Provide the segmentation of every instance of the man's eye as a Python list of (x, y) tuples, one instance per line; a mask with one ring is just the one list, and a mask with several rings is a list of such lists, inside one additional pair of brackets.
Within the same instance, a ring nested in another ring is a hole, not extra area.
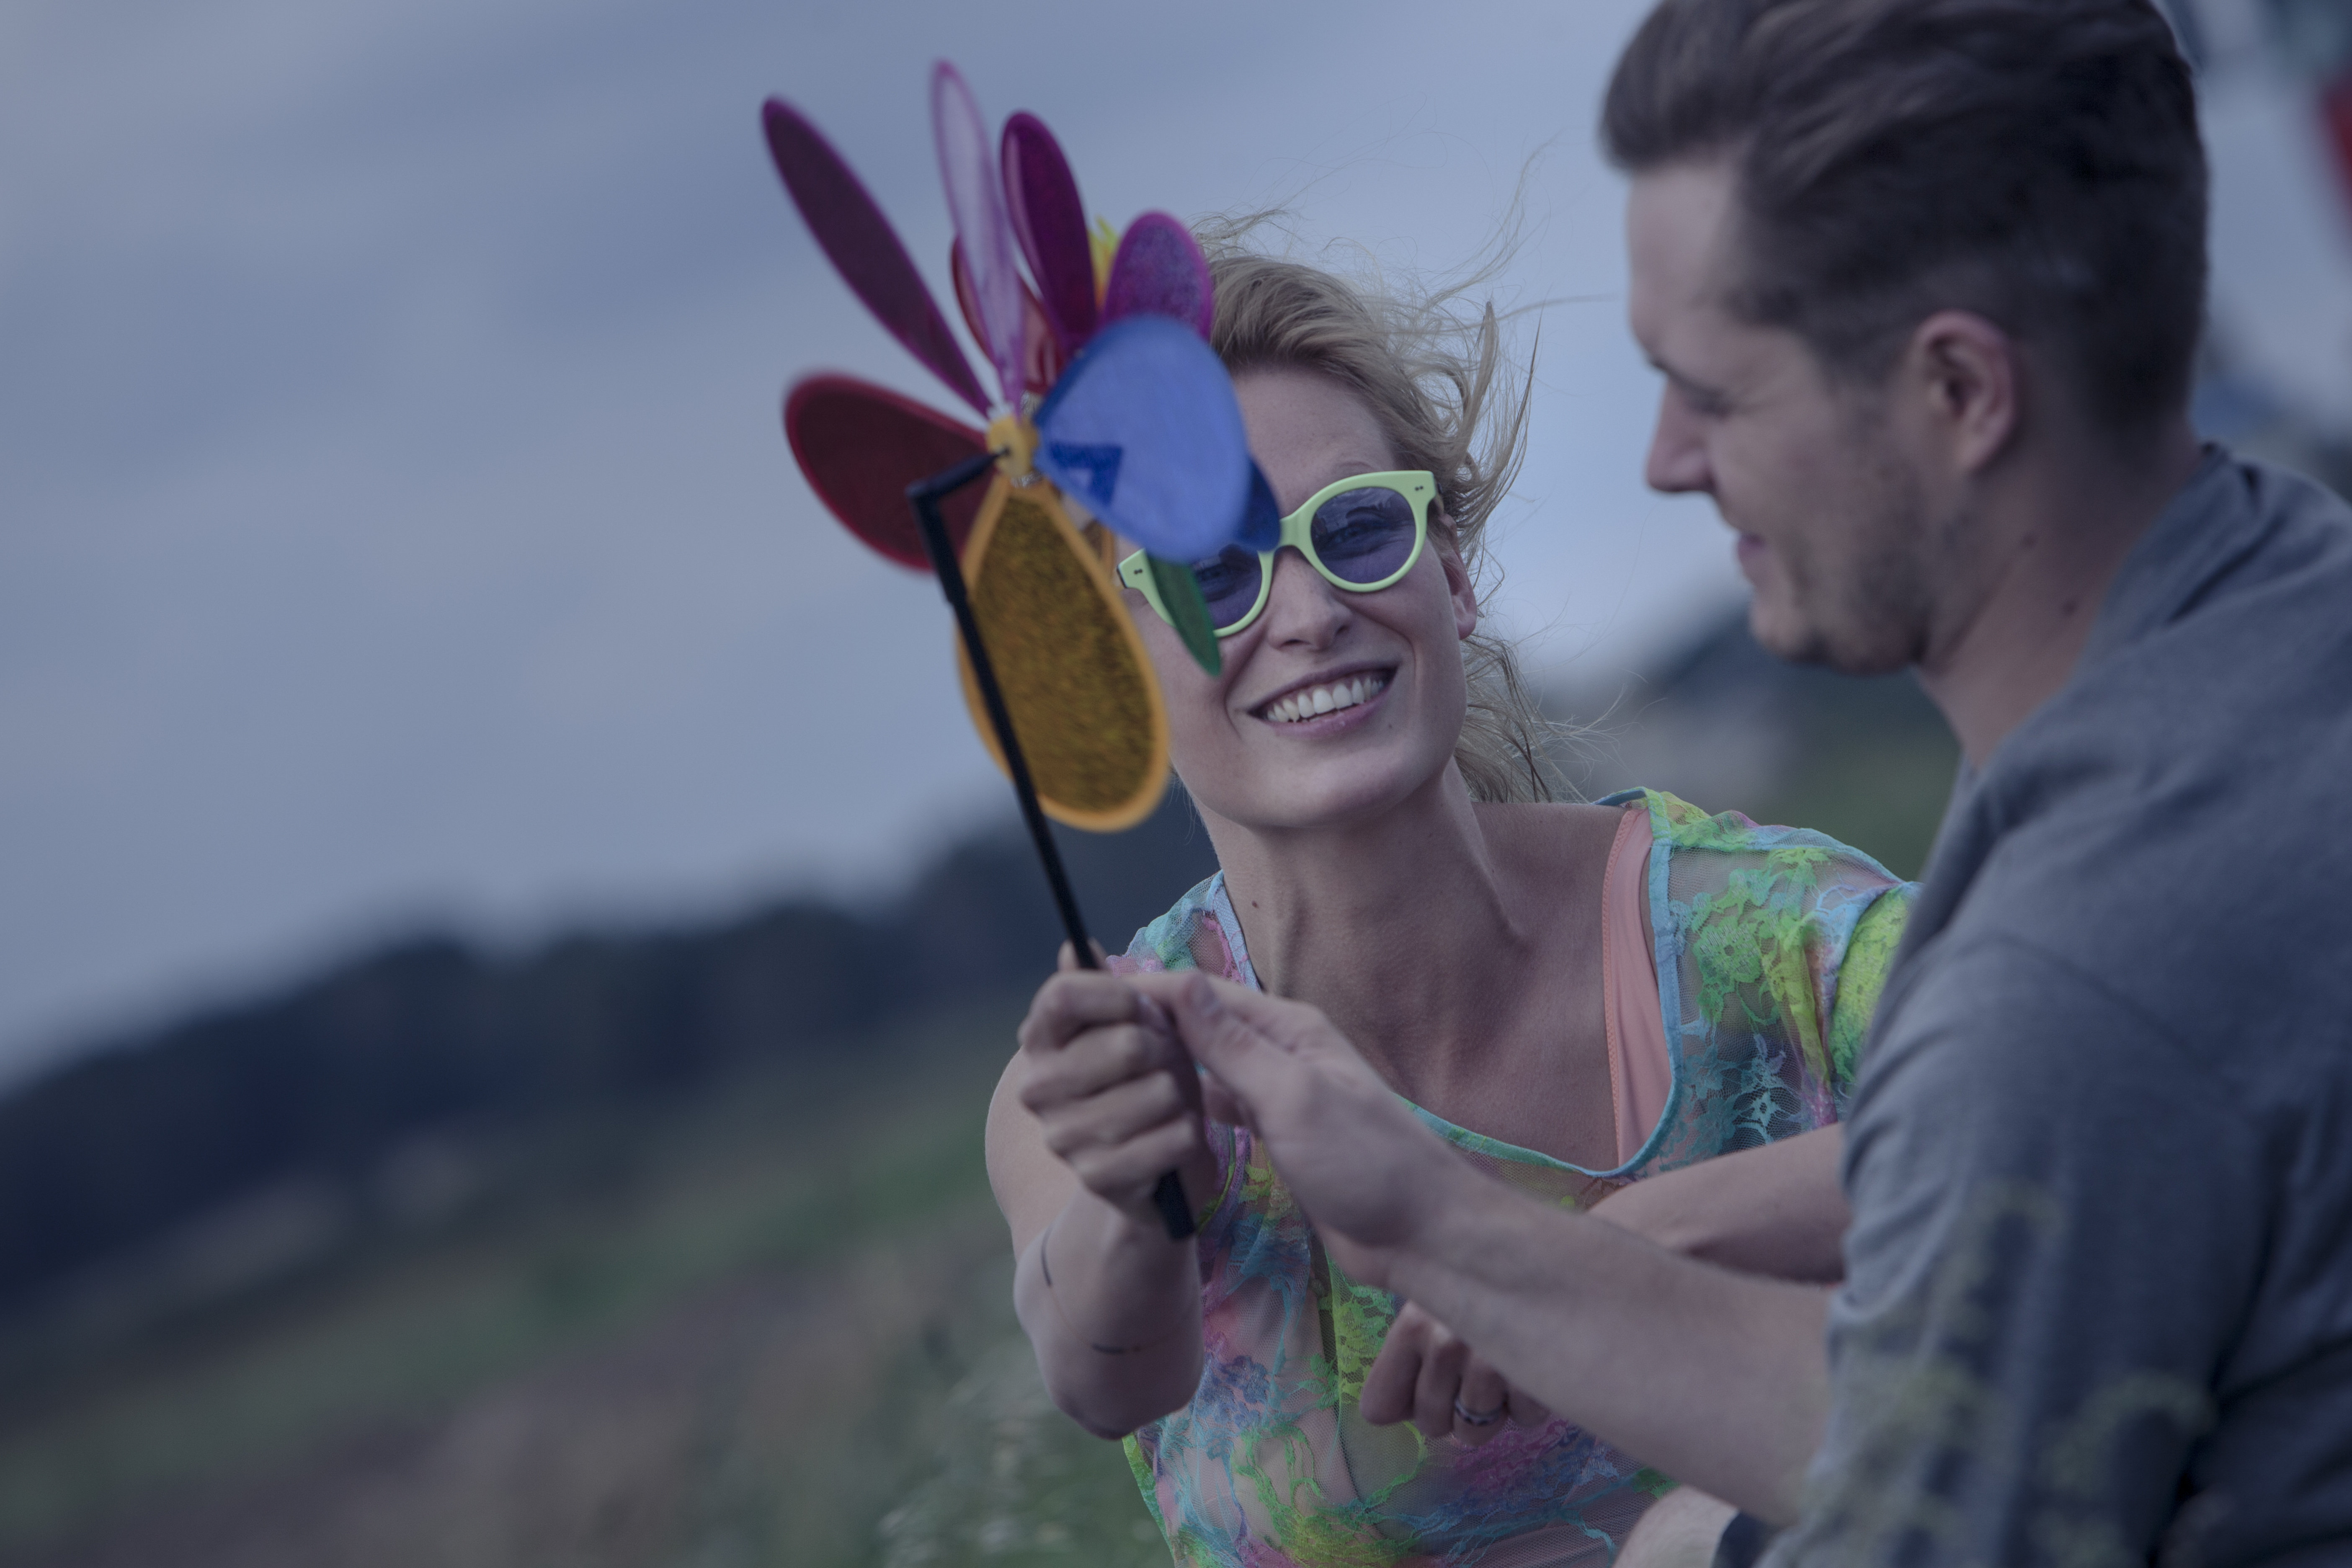
[(1714, 418), (1722, 416), (1730, 411), (1730, 401), (1720, 393), (1677, 384), (1678, 394), (1687, 408), (1693, 413), (1703, 417)]

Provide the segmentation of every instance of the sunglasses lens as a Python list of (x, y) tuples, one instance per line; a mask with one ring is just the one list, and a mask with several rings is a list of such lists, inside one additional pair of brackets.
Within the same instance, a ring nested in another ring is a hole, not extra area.
[(1191, 563), (1205, 601), (1213, 627), (1222, 630), (1239, 623), (1255, 605), (1260, 591), (1262, 572), (1257, 553), (1234, 546), (1213, 557)]
[(1394, 489), (1374, 487), (1346, 491), (1327, 500), (1315, 513), (1310, 531), (1313, 546), (1325, 569), (1343, 582), (1360, 584), (1378, 584), (1400, 572), (1412, 558), (1417, 532), (1414, 506), (1407, 497)]

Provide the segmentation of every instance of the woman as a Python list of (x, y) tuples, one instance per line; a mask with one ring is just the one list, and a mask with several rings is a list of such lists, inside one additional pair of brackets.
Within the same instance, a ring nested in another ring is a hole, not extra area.
[[(1234, 551), (1199, 568), (1225, 655), (1218, 677), (1202, 674), (1130, 574), (1129, 602), (1152, 648), (1168, 703), (1175, 763), (1213, 841), (1223, 870), (1140, 933), (1117, 969), (1195, 967), (1318, 1005), (1426, 1121), (1493, 1176), (1564, 1205), (1590, 1206), (1628, 1182), (1833, 1123), (1908, 893), (1874, 861), (1817, 835), (1712, 816), (1654, 791), (1589, 805), (1550, 803), (1540, 723), (1522, 697), (1507, 648), (1477, 632), (1483, 530), (1517, 463), (1524, 411), (1503, 389), (1495, 315), (1457, 327), (1436, 304), (1391, 301), (1307, 267), (1229, 249), (1215, 258), (1215, 347), (1232, 372), (1253, 448), (1287, 518), (1272, 560)], [(1652, 1501), (1675, 1484), (1528, 1401), (1458, 1345), (1423, 1358), (1414, 1387), (1365, 1387), (1399, 1306), (1336, 1269), (1245, 1129), (1223, 1121), (1150, 1005), (1108, 976), (1063, 974), (1041, 992), (990, 1114), (989, 1167), (1019, 1256), (1016, 1303), (1056, 1403), (1094, 1432), (1118, 1436), (1180, 1564), (1610, 1562)], [(1202, 1216), (1198, 1243), (1171, 1243), (1150, 1200), (1154, 1178), (1172, 1167)]]

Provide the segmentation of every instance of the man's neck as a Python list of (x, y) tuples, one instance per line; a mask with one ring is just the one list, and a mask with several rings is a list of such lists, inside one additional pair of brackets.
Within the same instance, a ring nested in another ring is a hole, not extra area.
[(1987, 497), (1983, 518), (1986, 535), (1974, 605), (1964, 619), (1948, 630), (1918, 665), (1920, 682), (1951, 725), (1970, 764), (1980, 767), (2007, 735), (2064, 685), (2074, 670), (2114, 577), (2142, 536), (2195, 473), (2201, 459), (2201, 446), (2184, 417), (2135, 453), (2083, 462), (2035, 464), (2011, 477), (2005, 491)]

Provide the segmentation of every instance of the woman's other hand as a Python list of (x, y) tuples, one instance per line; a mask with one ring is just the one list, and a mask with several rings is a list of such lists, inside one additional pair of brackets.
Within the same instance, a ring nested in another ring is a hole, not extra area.
[(1481, 1446), (1501, 1433), (1505, 1420), (1522, 1426), (1538, 1426), (1552, 1419), (1548, 1407), (1514, 1387), (1467, 1344), (1417, 1304), (1406, 1303), (1396, 1319), (1364, 1384), (1359, 1406), (1367, 1422), (1383, 1426), (1408, 1419), (1431, 1439), (1450, 1435), (1467, 1446)]

